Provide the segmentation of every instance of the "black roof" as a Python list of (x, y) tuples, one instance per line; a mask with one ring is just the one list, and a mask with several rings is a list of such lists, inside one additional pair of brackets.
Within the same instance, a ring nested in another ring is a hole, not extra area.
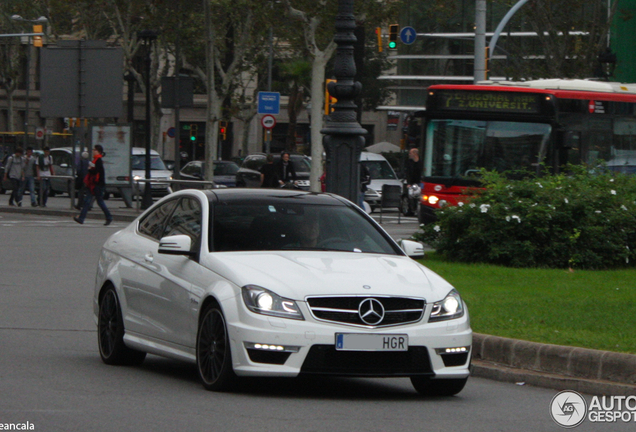
[(336, 195), (310, 192), (300, 190), (253, 188), (223, 188), (205, 191), (211, 202), (217, 203), (246, 202), (261, 202), (284, 203), (294, 202), (312, 205), (348, 205), (344, 199)]

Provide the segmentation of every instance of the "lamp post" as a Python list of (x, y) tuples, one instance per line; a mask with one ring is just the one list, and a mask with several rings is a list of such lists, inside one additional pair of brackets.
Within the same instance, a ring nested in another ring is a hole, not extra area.
[(359, 82), (354, 82), (356, 71), (354, 59), (354, 44), (356, 40), (354, 33), (356, 26), (353, 10), (354, 0), (339, 0), (336, 21), (336, 33), (334, 40), (337, 44), (334, 72), (337, 81), (329, 83), (329, 94), (338, 99), (333, 106), (334, 110), (327, 119), (326, 126), (321, 132), (325, 135), (323, 139), (327, 165), (326, 190), (344, 197), (357, 204), (360, 192), (359, 181), (359, 157), (365, 141), (364, 136), (366, 132), (357, 121), (355, 98), (360, 92), (362, 87)]
[[(25, 88), (25, 105), (24, 128), (24, 147), (25, 149), (28, 145), (29, 115), (30, 107), (29, 107), (30, 91), (30, 67), (31, 47), (32, 35), (28, 34), (27, 52), (26, 61)], [(19, 15), (14, 15), (10, 18), (14, 21), (27, 22), (37, 24), (43, 24), (48, 23), (48, 18), (41, 16), (35, 20), (28, 20)]]
[(152, 206), (153, 202), (151, 190), (151, 184), (149, 181), (151, 177), (151, 94), (150, 82), (151, 62), (151, 54), (152, 42), (157, 39), (158, 32), (151, 30), (145, 30), (138, 32), (137, 37), (144, 42), (146, 48), (145, 71), (146, 103), (145, 145), (145, 179), (146, 179), (141, 206), (142, 209), (146, 209)]

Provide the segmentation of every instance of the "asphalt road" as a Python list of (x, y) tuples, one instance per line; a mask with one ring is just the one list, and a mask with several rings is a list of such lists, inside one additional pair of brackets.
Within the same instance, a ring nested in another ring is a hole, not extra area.
[[(120, 221), (104, 228), (101, 220), (88, 220), (81, 226), (66, 218), (32, 215), (0, 213), (0, 425), (30, 422), (36, 431), (308, 431), (561, 431), (550, 417), (548, 407), (557, 391), (472, 378), (459, 396), (448, 398), (422, 398), (414, 391), (407, 379), (246, 379), (236, 393), (210, 393), (201, 388), (194, 365), (149, 355), (141, 367), (113, 367), (102, 364), (97, 350), (96, 335), (91, 306), (95, 268), (100, 246), (108, 236), (124, 226)], [(585, 421), (576, 431), (633, 431), (634, 423), (594, 424)]]

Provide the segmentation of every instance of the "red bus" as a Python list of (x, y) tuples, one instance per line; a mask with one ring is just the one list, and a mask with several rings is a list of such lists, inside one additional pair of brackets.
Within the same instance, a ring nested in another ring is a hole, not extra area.
[(434, 210), (446, 205), (455, 205), (465, 197), (466, 189), (480, 187), (479, 179), (475, 176), (481, 168), (502, 171), (525, 169), (539, 172), (541, 163), (557, 174), (566, 163), (583, 163), (594, 166), (604, 162), (609, 169), (627, 173), (636, 173), (636, 85), (582, 80), (551, 79), (523, 82), (487, 82), (476, 85), (430, 85), (425, 111), (418, 113), (423, 119), (422, 145), (424, 185), (419, 210), (419, 223), (427, 223), (436, 219)]

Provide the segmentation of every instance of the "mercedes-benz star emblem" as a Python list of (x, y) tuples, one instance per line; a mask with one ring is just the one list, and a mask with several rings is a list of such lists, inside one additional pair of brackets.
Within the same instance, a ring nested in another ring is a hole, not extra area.
[(381, 302), (373, 298), (367, 298), (360, 303), (358, 311), (360, 318), (365, 324), (370, 325), (378, 325), (383, 320), (385, 313), (384, 307)]

